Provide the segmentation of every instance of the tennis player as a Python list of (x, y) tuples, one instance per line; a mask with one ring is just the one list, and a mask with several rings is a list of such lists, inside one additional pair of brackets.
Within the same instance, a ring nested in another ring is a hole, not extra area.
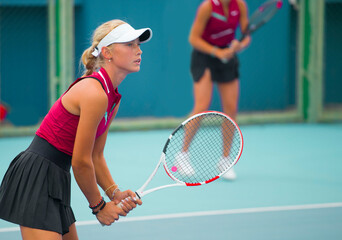
[[(75, 218), (70, 203), (70, 168), (72, 168), (76, 181), (89, 203), (90, 210), (97, 218), (99, 222), (105, 225), (110, 225), (121, 216), (125, 216), (134, 208), (142, 203), (131, 190), (121, 192), (111, 176), (104, 157), (104, 150), (109, 126), (117, 113), (120, 104), (121, 96), (118, 91), (118, 87), (129, 73), (138, 72), (140, 68), (142, 51), (139, 44), (149, 41), (152, 36), (152, 31), (148, 28), (136, 30), (126, 23), (120, 20), (112, 20), (101, 25), (94, 32), (92, 46), (83, 52), (82, 61), (86, 70), (84, 76), (76, 80), (62, 96), (58, 99), (44, 119), (28, 149), (20, 153), (11, 163), (3, 179), (0, 189), (0, 218), (20, 225), (22, 237), (26, 240), (53, 239), (78, 239), (75, 224)], [(110, 200), (106, 202), (97, 185), (101, 187)], [(122, 207), (117, 207), (120, 202)]]
[[(191, 59), (191, 72), (194, 83), (194, 106), (191, 114), (193, 115), (207, 110), (210, 106), (214, 84), (217, 84), (221, 99), (223, 111), (235, 121), (237, 113), (239, 92), (239, 62), (236, 54), (246, 48), (250, 42), (249, 35), (240, 42), (234, 38), (238, 27), (244, 32), (248, 25), (248, 12), (246, 3), (242, 0), (205, 0), (199, 7), (189, 37), (189, 41), (193, 48)], [(222, 176), (231, 180), (236, 178), (235, 171), (232, 169)], [(227, 150), (222, 157), (222, 162), (227, 162), (228, 152)], [(182, 158), (186, 158), (187, 151), (184, 149)]]

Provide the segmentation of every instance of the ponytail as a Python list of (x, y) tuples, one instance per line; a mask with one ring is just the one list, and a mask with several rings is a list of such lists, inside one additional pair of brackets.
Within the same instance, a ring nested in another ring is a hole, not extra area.
[(85, 76), (90, 75), (94, 72), (95, 72), (98, 67), (98, 60), (100, 60), (100, 57), (98, 58), (92, 55), (94, 48), (95, 47), (91, 46), (83, 52), (81, 59), (83, 65), (85, 69), (83, 75)]

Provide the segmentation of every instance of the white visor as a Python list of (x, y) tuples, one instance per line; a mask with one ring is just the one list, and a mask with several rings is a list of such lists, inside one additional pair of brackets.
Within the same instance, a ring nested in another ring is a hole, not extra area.
[(139, 38), (140, 42), (142, 43), (146, 42), (150, 40), (152, 36), (152, 30), (149, 28), (145, 28), (136, 30), (128, 24), (126, 23), (120, 25), (115, 28), (102, 39), (92, 53), (95, 57), (99, 56), (103, 47), (108, 46), (114, 43), (123, 43), (132, 41), (138, 38)]

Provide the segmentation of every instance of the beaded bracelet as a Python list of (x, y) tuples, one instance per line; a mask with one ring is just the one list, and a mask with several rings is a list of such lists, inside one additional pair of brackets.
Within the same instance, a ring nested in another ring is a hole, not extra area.
[(93, 209), (92, 214), (96, 215), (102, 210), (104, 210), (102, 209), (106, 206), (106, 202), (104, 201), (103, 200), (103, 204), (98, 211), (95, 212)]
[(104, 198), (102, 196), (100, 202), (93, 206), (89, 205), (89, 208), (92, 209), (96, 209), (98, 207), (104, 202)]

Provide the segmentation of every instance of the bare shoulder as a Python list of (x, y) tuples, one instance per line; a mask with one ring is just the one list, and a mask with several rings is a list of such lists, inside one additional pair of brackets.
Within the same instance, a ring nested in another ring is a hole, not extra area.
[(200, 5), (198, 9), (198, 13), (201, 14), (206, 15), (210, 15), (212, 10), (211, 0), (210, 2), (210, 0), (207, 0), (203, 1)]
[(237, 0), (237, 4), (238, 3), (241, 15), (241, 16), (243, 19), (248, 18), (248, 7), (246, 2), (244, 1), (246, 0)]
[(238, 6), (239, 4), (240, 11), (247, 11), (248, 6), (247, 8), (247, 2), (246, 4), (245, 0), (237, 0)]
[(207, 0), (203, 1), (200, 5), (200, 7), (207, 8), (211, 9), (212, 8), (211, 3), (211, 1), (210, 0)]
[(94, 102), (102, 105), (107, 103), (107, 96), (100, 82), (92, 78), (86, 78), (84, 79), (75, 85), (79, 85), (78, 90), (80, 98), (87, 102)]
[(79, 109), (78, 112), (86, 112), (87, 109), (92, 109), (93, 112), (97, 114), (105, 113), (108, 102), (108, 99), (106, 94), (102, 87), (100, 82), (92, 78), (85, 78), (80, 81), (71, 88), (63, 98), (66, 104), (71, 103), (74, 108)]
[(81, 109), (85, 109), (89, 106), (97, 105), (100, 111), (105, 111), (107, 104), (108, 99), (105, 92), (102, 87), (101, 83), (94, 79), (90, 78), (85, 78), (78, 82), (73, 86), (64, 94), (62, 98), (62, 102), (65, 108), (71, 113), (76, 115), (80, 115)]

